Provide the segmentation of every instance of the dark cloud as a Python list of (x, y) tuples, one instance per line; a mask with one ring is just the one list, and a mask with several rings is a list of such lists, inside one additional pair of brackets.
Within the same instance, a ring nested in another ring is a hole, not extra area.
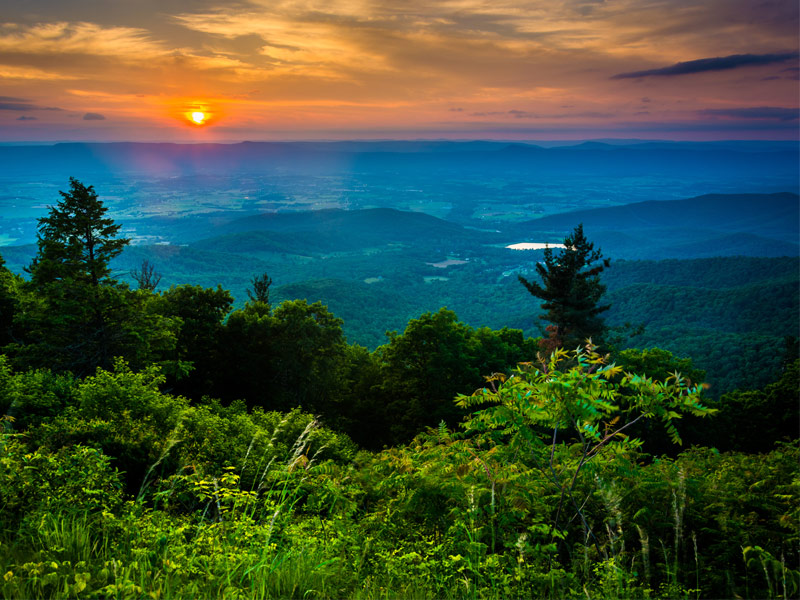
[(785, 62), (789, 60), (797, 59), (800, 55), (797, 51), (788, 53), (757, 54), (746, 54), (732, 55), (723, 57), (707, 58), (677, 63), (671, 66), (655, 69), (623, 73), (612, 76), (611, 79), (617, 79), (638, 78), (652, 76), (676, 76), (711, 71), (717, 71), (733, 69), (748, 66), (764, 65)]
[(794, 108), (772, 107), (752, 107), (750, 108), (714, 109), (706, 109), (697, 112), (702, 116), (721, 117), (736, 119), (745, 119), (774, 120), (786, 122), (800, 120), (800, 110)]
[(28, 99), (22, 98), (4, 96), (0, 96), (0, 110), (23, 111), (43, 110), (56, 111), (61, 111), (62, 109), (54, 107), (46, 107), (40, 106), (30, 103)]
[(99, 113), (89, 112), (88, 112), (83, 116), (83, 120), (105, 120), (105, 116)]
[(24, 115), (19, 117), (15, 120), (22, 121), (30, 121), (37, 120), (37, 118), (36, 117), (28, 116), (24, 116)]
[(463, 112), (464, 109), (460, 107), (453, 107), (448, 109), (451, 112)]

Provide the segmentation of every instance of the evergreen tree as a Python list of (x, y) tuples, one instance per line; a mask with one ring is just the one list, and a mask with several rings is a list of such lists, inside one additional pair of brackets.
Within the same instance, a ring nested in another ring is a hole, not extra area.
[(130, 240), (118, 237), (120, 226), (106, 216), (107, 209), (99, 199), (92, 186), (86, 186), (70, 177), (70, 191), (60, 193), (62, 198), (39, 222), (38, 251), (27, 271), (32, 275), (20, 301), (22, 305), (15, 315), (15, 328), (21, 333), (20, 340), (5, 349), (15, 357), (18, 366), (69, 371), (81, 376), (92, 372), (96, 367), (111, 368), (115, 356), (123, 356), (138, 367), (159, 357), (174, 345), (174, 321), (153, 313), (146, 308), (153, 296), (148, 292), (133, 292), (111, 277), (110, 261), (120, 253)]
[(99, 199), (92, 186), (87, 187), (71, 176), (69, 192), (59, 191), (63, 199), (54, 207), (50, 207), (49, 216), (39, 219), (38, 234), (38, 252), (29, 269), (33, 282), (37, 287), (51, 283), (70, 280), (75, 283), (88, 283), (96, 287), (110, 277), (110, 260), (119, 255), (129, 242), (127, 238), (117, 238), (121, 226), (105, 216), (107, 209)]
[(269, 289), (273, 282), (272, 278), (266, 273), (255, 276), (251, 279), (251, 288), (247, 289), (247, 293), (248, 297), (251, 302), (261, 302), (269, 305), (270, 290)]
[(542, 307), (546, 312), (538, 317), (552, 324), (556, 329), (549, 328), (550, 337), (547, 341), (557, 347), (575, 348), (591, 337), (596, 344), (601, 340), (605, 325), (599, 314), (608, 309), (609, 305), (598, 305), (606, 287), (600, 283), (599, 274), (610, 265), (610, 259), (602, 259), (602, 253), (584, 236), (582, 223), (563, 240), (565, 248), (556, 257), (551, 247), (544, 250), (544, 263), (536, 263), (536, 270), (542, 282), (529, 281), (520, 275), (520, 281), (532, 295), (543, 300)]

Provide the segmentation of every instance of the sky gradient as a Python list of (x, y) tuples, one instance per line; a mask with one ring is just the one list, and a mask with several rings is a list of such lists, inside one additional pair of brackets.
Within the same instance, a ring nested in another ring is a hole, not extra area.
[[(604, 138), (695, 139), (798, 139), (798, 4), (796, 0), (524, 0), (257, 0), (234, 2), (197, 0), (0, 0), (0, 141), (232, 141), (236, 140), (414, 138), (554, 140)], [(200, 110), (209, 117), (202, 125), (192, 124), (187, 116)]]

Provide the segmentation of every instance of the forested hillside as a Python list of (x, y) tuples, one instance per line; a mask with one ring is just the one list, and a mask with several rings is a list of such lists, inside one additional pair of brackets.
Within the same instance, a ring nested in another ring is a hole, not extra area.
[[(706, 372), (714, 398), (742, 386), (764, 386), (776, 376), (781, 358), (770, 348), (783, 345), (784, 336), (797, 334), (800, 309), (800, 263), (798, 259), (798, 196), (790, 194), (752, 195), (709, 195), (685, 200), (654, 202), (608, 208), (546, 217), (521, 225), (505, 225), (502, 230), (469, 228), (424, 214), (391, 209), (333, 210), (243, 216), (233, 212), (146, 221), (149, 235), (169, 234), (173, 244), (131, 244), (110, 263), (117, 278), (135, 285), (131, 274), (146, 260), (162, 275), (161, 290), (173, 285), (222, 286), (232, 293), (237, 308), (244, 304), (249, 279), (256, 273), (271, 274), (274, 300), (299, 299), (321, 302), (342, 319), (346, 340), (373, 350), (387, 342), (386, 331), (401, 330), (409, 320), (446, 306), (472, 327), (516, 327), (529, 336), (542, 335), (543, 325), (535, 316), (539, 308), (518, 283), (515, 275), (531, 273), (543, 250), (514, 251), (504, 247), (513, 241), (557, 242), (581, 218), (588, 218), (587, 233), (613, 262), (604, 276), (612, 309), (606, 318), (611, 326), (645, 325), (636, 337), (617, 338), (618, 346), (663, 347), (682, 357), (691, 356)], [(34, 256), (36, 246), (4, 246), (3, 254), (12, 270), (20, 274)], [(717, 244), (726, 231), (737, 242), (728, 247)], [(637, 257), (665, 256), (684, 259), (630, 260)], [(733, 358), (726, 349), (733, 345), (740, 349)], [(693, 229), (681, 226), (683, 221), (691, 222)]]
[[(473, 327), (445, 308), (414, 312), (441, 296), (398, 294), (403, 277), (420, 291), (451, 285), (453, 305), (488, 289), (487, 263), (476, 254), (432, 257), (421, 282), (408, 274), (374, 273), (371, 282), (324, 279), (275, 287), (270, 273), (254, 270), (239, 303), (224, 286), (188, 283), (165, 285), (151, 263), (139, 263), (127, 284), (113, 272), (130, 242), (91, 187), (71, 179), (70, 188), (39, 222), (39, 236), (25, 278), (0, 265), (0, 499), (0, 589), (3, 597), (482, 598), (534, 597), (695, 598), (791, 598), (800, 593), (798, 485), (798, 389), (797, 324), (797, 259), (722, 258), (690, 261), (607, 261), (579, 226), (564, 240), (569, 249), (545, 251), (537, 268), (500, 275), (482, 301), (498, 308), (514, 289), (519, 299), (503, 314), (549, 325), (542, 339), (505, 324)], [(398, 328), (373, 350), (351, 342), (336, 306), (373, 327), (394, 320)], [(751, 388), (726, 393), (722, 383), (705, 384), (704, 361), (735, 371)], [(649, 336), (687, 345), (677, 356), (662, 348), (624, 348)], [(592, 335), (595, 342), (564, 348), (564, 340)], [(164, 246), (164, 252), (186, 252), (180, 246)], [(330, 307), (313, 299), (330, 295)], [(608, 326), (631, 321), (628, 330)]]

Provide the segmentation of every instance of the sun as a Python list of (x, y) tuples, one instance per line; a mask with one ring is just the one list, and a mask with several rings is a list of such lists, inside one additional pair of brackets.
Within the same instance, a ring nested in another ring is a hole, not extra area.
[(221, 108), (219, 103), (207, 100), (191, 99), (174, 99), (168, 107), (169, 112), (171, 116), (179, 121), (182, 125), (199, 131), (215, 125), (223, 115)]

